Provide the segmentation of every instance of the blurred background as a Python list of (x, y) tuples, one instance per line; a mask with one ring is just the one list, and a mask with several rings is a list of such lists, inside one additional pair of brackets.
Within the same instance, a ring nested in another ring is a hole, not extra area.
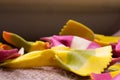
[(69, 19), (72, 19), (82, 23), (90, 28), (96, 33), (98, 33), (106, 35), (111, 35), (116, 32), (120, 29), (120, 0), (0, 0), (0, 33), (1, 35), (3, 30), (4, 32), (4, 30), (16, 33), (25, 38), (28, 40), (35, 40), (41, 38), (39, 37), (48, 36), (52, 36), (53, 34), (57, 34), (61, 31), (60, 30), (65, 24)]

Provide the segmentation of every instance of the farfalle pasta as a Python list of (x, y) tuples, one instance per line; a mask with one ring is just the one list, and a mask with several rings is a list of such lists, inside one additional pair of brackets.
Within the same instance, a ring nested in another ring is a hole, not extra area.
[[(29, 68), (40, 67), (49, 66), (58, 67), (67, 70), (76, 74), (83, 77), (88, 76), (89, 76), (91, 80), (96, 80), (100, 79), (105, 78), (104, 80), (117, 80), (120, 76), (120, 68), (119, 64), (120, 58), (120, 36), (106, 36), (101, 34), (97, 34), (87, 27), (79, 22), (73, 20), (69, 20), (61, 30), (60, 29), (59, 35), (54, 35), (42, 37), (41, 36), (39, 40), (33, 41), (29, 41), (25, 39), (17, 34), (11, 32), (3, 31), (3, 35), (2, 33), (3, 38), (6, 42), (10, 44), (11, 45), (1, 43), (0, 44), (0, 67), (13, 68)], [(13, 47), (9, 46), (12, 45)]]

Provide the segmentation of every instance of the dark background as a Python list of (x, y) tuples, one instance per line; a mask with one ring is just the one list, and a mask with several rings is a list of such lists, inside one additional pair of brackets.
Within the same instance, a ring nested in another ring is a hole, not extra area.
[(120, 0), (99, 0), (101, 1), (93, 0), (89, 0), (91, 1), (85, 0), (82, 1), (78, 0), (18, 0), (0, 0), (0, 35), (2, 41), (2, 36), (1, 36), (3, 31), (8, 31), (19, 34), (19, 35), (28, 40), (36, 40), (44, 36), (52, 36), (53, 34), (57, 34), (59, 33), (61, 29), (69, 19), (72, 19), (82, 23), (90, 28), (96, 33), (98, 33), (106, 35), (111, 35), (116, 32), (120, 29)]

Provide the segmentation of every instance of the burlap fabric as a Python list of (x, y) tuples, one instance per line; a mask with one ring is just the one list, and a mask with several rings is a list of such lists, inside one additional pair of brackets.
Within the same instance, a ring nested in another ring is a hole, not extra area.
[(85, 80), (89, 80), (89, 77), (81, 77), (73, 73), (63, 70), (59, 68), (49, 67), (44, 67), (40, 68), (28, 69), (11, 69), (1, 68), (0, 71), (0, 80), (82, 80), (80, 79)]
[[(86, 76), (85, 78), (83, 77), (81, 77), (75, 74), (61, 69), (52, 67), (43, 67), (41, 68), (27, 69), (7, 69), (3, 68), (5, 69), (1, 68), (0, 71), (0, 80), (85, 80), (91, 80), (89, 79), (88, 79), (90, 77), (87, 77), (88, 78), (86, 79)], [(120, 30), (115, 34), (113, 35), (115, 36), (120, 35)]]

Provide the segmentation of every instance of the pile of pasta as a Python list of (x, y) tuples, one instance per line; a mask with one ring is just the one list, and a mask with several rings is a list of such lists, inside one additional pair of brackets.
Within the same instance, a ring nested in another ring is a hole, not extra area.
[(102, 80), (103, 78), (106, 80), (118, 80), (119, 77), (120, 79), (120, 63), (119, 65), (120, 57), (120, 36), (108, 36), (101, 34), (94, 33), (90, 28), (81, 23), (74, 20), (68, 20), (64, 27), (60, 30), (59, 35), (54, 35), (42, 37), (41, 36), (39, 40), (33, 41), (29, 41), (25, 39), (19, 35), (11, 32), (5, 31), (3, 31), (2, 36), (6, 43), (1, 42), (0, 45), (0, 67), (3, 68), (30, 68), (47, 66), (58, 67), (67, 70), (83, 77), (88, 76), (93, 80)]

